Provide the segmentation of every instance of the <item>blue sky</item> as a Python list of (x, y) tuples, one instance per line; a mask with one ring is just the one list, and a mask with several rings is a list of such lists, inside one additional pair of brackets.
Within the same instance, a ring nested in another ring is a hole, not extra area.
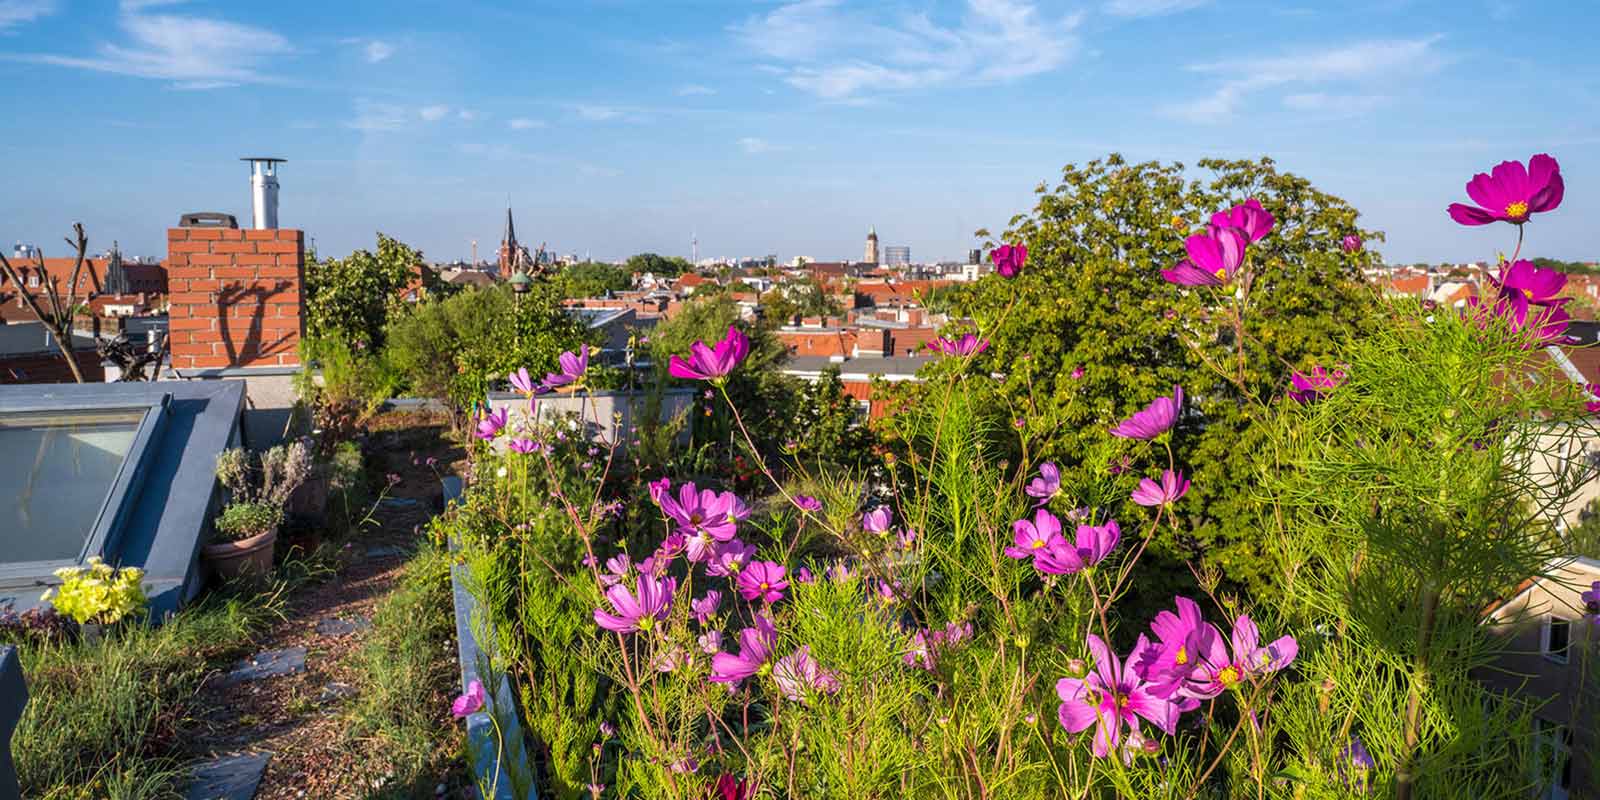
[(509, 193), (523, 242), (615, 259), (644, 250), (687, 255), (693, 232), (704, 256), (858, 257), (867, 227), (921, 259), (960, 257), (981, 225), (1000, 230), (1063, 165), (1118, 151), (1135, 160), (1270, 156), (1362, 209), (1366, 225), (1388, 232), (1383, 256), (1395, 261), (1479, 259), (1510, 246), (1507, 227), (1460, 229), (1444, 215), (1474, 171), (1546, 150), (1560, 160), (1568, 188), (1564, 207), (1530, 225), (1528, 253), (1600, 260), (1600, 52), (1591, 47), (1600, 5), (1588, 2), (1207, 2), (1203, 0), (959, 0), (934, 4), (683, 0), (525, 3), (372, 1), (226, 3), (213, 0), (0, 0), (0, 101), (9, 111), (0, 153), (10, 188), (0, 199), (0, 241), (36, 241), (55, 254), (71, 221), (84, 220), (96, 247), (120, 240), (126, 252), (162, 255), (165, 229), (185, 210), (249, 211), (245, 153), (288, 157), (282, 172), (282, 225), (307, 229), (324, 255), (370, 246), (379, 229), (444, 260), (494, 250)]

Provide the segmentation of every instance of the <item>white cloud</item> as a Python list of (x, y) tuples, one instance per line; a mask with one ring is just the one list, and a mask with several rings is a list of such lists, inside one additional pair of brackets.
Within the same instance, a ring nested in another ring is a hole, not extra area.
[(582, 119), (590, 121), (606, 121), (618, 119), (624, 116), (624, 112), (620, 109), (606, 106), (584, 105), (578, 105), (575, 110)]
[(380, 103), (361, 99), (356, 101), (356, 116), (344, 124), (344, 127), (365, 132), (398, 131), (407, 128), (415, 113), (410, 109), (396, 104)]
[(1376, 109), (1384, 104), (1388, 98), (1382, 95), (1372, 94), (1331, 94), (1319, 92), (1288, 94), (1283, 99), (1283, 105), (1290, 110), (1306, 113), (1337, 117), (1347, 117), (1360, 116)]
[[(1224, 81), (1211, 94), (1169, 106), (1166, 110), (1170, 115), (1196, 122), (1220, 122), (1233, 116), (1251, 95), (1274, 88), (1327, 84), (1392, 83), (1396, 76), (1414, 75), (1434, 69), (1441, 61), (1434, 46), (1442, 37), (1436, 35), (1416, 39), (1372, 40), (1316, 51), (1308, 51), (1280, 56), (1237, 60), (1193, 65), (1188, 68), (1197, 73), (1236, 76)], [(1336, 96), (1317, 91), (1290, 92), (1296, 100), (1284, 103), (1295, 110), (1327, 110)], [(1357, 95), (1344, 95), (1343, 107), (1346, 113), (1360, 113), (1351, 98)]]
[(271, 78), (261, 72), (261, 68), (271, 57), (291, 53), (293, 49), (286, 38), (266, 28), (186, 15), (144, 13), (146, 9), (170, 4), (169, 0), (127, 0), (122, 3), (118, 26), (128, 39), (124, 44), (101, 43), (95, 58), (52, 54), (20, 54), (9, 56), (14, 59), (131, 76), (174, 81), (181, 88), (217, 87), (256, 82), (271, 82)]
[(508, 121), (508, 127), (514, 130), (524, 130), (539, 129), (548, 127), (546, 123), (542, 121), (525, 118), (515, 118)]
[(450, 107), (446, 105), (430, 105), (420, 108), (418, 111), (419, 116), (425, 121), (433, 122), (441, 119), (450, 113)]
[(757, 137), (744, 137), (736, 141), (738, 145), (746, 154), (760, 154), (783, 151), (789, 149), (786, 145), (779, 145)]
[(470, 122), (478, 120), (482, 116), (481, 112), (468, 109), (460, 109), (457, 113), (459, 120)]
[(827, 99), (842, 100), (864, 93), (1000, 83), (1052, 71), (1064, 65), (1077, 49), (1080, 13), (1050, 19), (1025, 0), (967, 0), (963, 17), (953, 25), (942, 25), (924, 13), (905, 14), (889, 22), (871, 14), (845, 9), (839, 0), (798, 0), (734, 26), (733, 31), (750, 49), (783, 63), (775, 68), (791, 86)]
[(31, 22), (43, 16), (54, 13), (57, 9), (56, 0), (0, 0), (0, 33), (6, 32), (13, 27)]
[(1165, 15), (1193, 9), (1207, 4), (1210, 0), (1108, 0), (1103, 7), (1105, 12), (1114, 16), (1129, 17), (1148, 17)]
[(387, 60), (396, 52), (396, 48), (391, 44), (380, 40), (373, 40), (366, 43), (363, 49), (365, 60), (369, 63), (375, 64)]
[(676, 93), (681, 96), (706, 96), (716, 94), (716, 90), (710, 87), (698, 84), (688, 84), (680, 87)]

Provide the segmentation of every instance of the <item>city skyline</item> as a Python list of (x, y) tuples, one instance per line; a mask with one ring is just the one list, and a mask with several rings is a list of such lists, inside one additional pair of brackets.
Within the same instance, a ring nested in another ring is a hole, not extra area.
[[(1551, 152), (1574, 187), (1600, 176), (1600, 123), (1588, 109), (1600, 107), (1600, 60), (1566, 35), (1600, 22), (1592, 7), (1534, 11), (1501, 3), (1355, 2), (1339, 10), (1197, 0), (1112, 0), (1068, 5), (989, 0), (939, 4), (926, 11), (824, 0), (762, 4), (602, 5), (513, 10), (479, 2), (444, 11), (421, 3), (236, 7), (214, 2), (10, 0), (0, 1), (0, 93), (16, 121), (1, 147), (15, 186), (0, 203), (5, 245), (21, 239), (58, 256), (60, 234), (82, 219), (97, 250), (118, 239), (126, 253), (159, 255), (162, 232), (183, 212), (217, 210), (248, 218), (247, 153), (283, 156), (282, 224), (305, 228), (325, 256), (373, 246), (377, 230), (411, 243), (436, 262), (492, 255), (509, 190), (524, 240), (615, 261), (642, 251), (689, 257), (696, 237), (701, 255), (854, 258), (869, 226), (922, 261), (963, 261), (980, 226), (998, 233), (1062, 167), (1119, 151), (1134, 161), (1266, 156), (1364, 211), (1362, 225), (1389, 234), (1376, 248), (1391, 263), (1486, 260), (1512, 244), (1499, 232), (1452, 225), (1438, 198), (1465, 199), (1461, 183), (1501, 160)], [(1600, 200), (1574, 191), (1561, 210), (1531, 225), (1527, 254), (1571, 260), (1600, 259)]]

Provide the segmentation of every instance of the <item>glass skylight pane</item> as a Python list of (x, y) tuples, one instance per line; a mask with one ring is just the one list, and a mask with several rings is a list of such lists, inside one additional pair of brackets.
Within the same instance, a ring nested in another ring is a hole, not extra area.
[(0, 415), (0, 560), (15, 562), (77, 559), (94, 528), (114, 482), (131, 447), (146, 410), (140, 408), (49, 413), (16, 413)]

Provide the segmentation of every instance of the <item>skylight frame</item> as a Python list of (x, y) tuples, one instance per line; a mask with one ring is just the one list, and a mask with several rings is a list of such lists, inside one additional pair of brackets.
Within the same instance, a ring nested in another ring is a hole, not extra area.
[(115, 554), (122, 530), (132, 510), (129, 498), (137, 495), (156, 450), (149, 445), (162, 435), (169, 418), (170, 393), (163, 393), (150, 400), (141, 401), (72, 399), (46, 405), (20, 404), (0, 407), (0, 416), (43, 414), (58, 416), (89, 412), (102, 413), (140, 413), (140, 420), (126, 454), (102, 501), (94, 522), (79, 551), (77, 558), (10, 562), (0, 562), (0, 587), (41, 586), (58, 583), (53, 574), (57, 569), (82, 565), (92, 556), (99, 556), (109, 562), (116, 563)]

